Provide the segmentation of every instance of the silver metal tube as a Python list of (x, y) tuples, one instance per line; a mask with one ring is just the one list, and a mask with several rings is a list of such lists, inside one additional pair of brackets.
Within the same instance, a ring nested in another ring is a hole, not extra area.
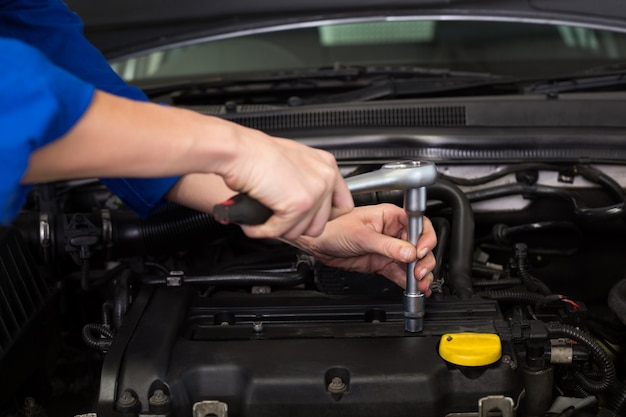
[[(415, 276), (415, 268), (417, 261), (413, 261), (407, 265), (406, 280), (406, 287), (404, 295), (404, 308), (405, 330), (409, 332), (419, 332), (423, 330), (424, 303), (424, 296), (417, 288), (417, 280)], [(410, 189), (405, 191), (404, 208), (408, 217), (408, 240), (412, 245), (416, 246), (419, 238), (423, 231), (423, 214), (426, 208), (426, 187), (419, 187)]]

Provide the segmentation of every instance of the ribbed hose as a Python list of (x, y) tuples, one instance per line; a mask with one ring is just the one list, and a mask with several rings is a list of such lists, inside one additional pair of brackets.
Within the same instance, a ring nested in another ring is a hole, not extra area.
[(187, 247), (196, 243), (204, 242), (208, 239), (212, 240), (227, 236), (233, 232), (234, 228), (225, 226), (215, 221), (212, 215), (174, 204), (168, 204), (154, 213), (145, 221), (140, 220), (137, 216), (131, 213), (117, 213), (112, 216), (113, 224), (113, 247), (118, 253), (126, 256), (164, 253), (182, 247)]
[(573, 372), (574, 378), (581, 388), (589, 393), (596, 394), (607, 390), (612, 387), (616, 380), (616, 371), (613, 362), (601, 347), (587, 333), (569, 325), (562, 324), (553, 329), (549, 327), (550, 337), (566, 337), (571, 339), (586, 347), (592, 355), (593, 359), (600, 369), (600, 380), (596, 381), (578, 371)]
[(102, 351), (106, 351), (110, 348), (114, 334), (107, 326), (101, 324), (91, 323), (85, 325), (82, 330), (82, 337), (84, 342), (91, 348)]
[(606, 408), (611, 411), (618, 416), (623, 416), (626, 412), (626, 386), (623, 382), (618, 382), (615, 387), (613, 395), (608, 399), (607, 403)]
[(155, 213), (146, 221), (141, 223), (141, 233), (146, 250), (150, 251), (160, 248), (164, 242), (174, 242), (201, 235), (213, 238), (223, 235), (226, 228), (214, 220), (213, 216), (207, 213), (201, 212), (177, 205), (173, 204), (169, 204)]
[(498, 301), (505, 302), (522, 302), (530, 304), (535, 304), (545, 299), (545, 296), (537, 293), (526, 290), (510, 289), (505, 289), (501, 290), (492, 290), (477, 294), (478, 295), (484, 295), (491, 299)]

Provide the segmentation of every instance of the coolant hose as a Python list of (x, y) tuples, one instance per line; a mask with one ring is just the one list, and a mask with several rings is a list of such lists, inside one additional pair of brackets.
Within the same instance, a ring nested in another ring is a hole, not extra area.
[(473, 291), (471, 277), (472, 257), (474, 246), (474, 223), (473, 210), (463, 191), (452, 183), (446, 180), (438, 179), (436, 183), (427, 189), (429, 199), (440, 200), (452, 208), (452, 228), (450, 246), (450, 253), (448, 279), (447, 283), (453, 293), (461, 299), (468, 299), (472, 297)]
[(555, 326), (548, 326), (548, 330), (551, 337), (557, 337), (555, 338), (566, 337), (572, 339), (585, 347), (591, 354), (593, 359), (600, 368), (600, 379), (595, 381), (578, 371), (573, 371), (574, 378), (581, 388), (587, 392), (593, 394), (599, 393), (607, 390), (612, 387), (616, 380), (616, 371), (613, 363), (611, 359), (602, 348), (593, 339), (589, 334), (572, 326), (564, 324), (560, 324)]

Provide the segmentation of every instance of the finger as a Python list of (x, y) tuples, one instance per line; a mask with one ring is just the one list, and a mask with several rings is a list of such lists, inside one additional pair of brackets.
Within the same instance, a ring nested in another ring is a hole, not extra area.
[(331, 220), (347, 213), (351, 211), (354, 207), (354, 201), (352, 195), (347, 186), (343, 178), (340, 177), (337, 182), (333, 191), (332, 198), (332, 208), (330, 212), (330, 218)]
[(417, 261), (414, 271), (416, 277), (423, 278), (426, 274), (430, 272), (435, 268), (436, 264), (436, 260), (433, 253), (429, 252), (428, 254), (421, 259)]
[(372, 230), (366, 234), (360, 243), (366, 253), (382, 255), (395, 261), (407, 263), (417, 260), (416, 248), (408, 242), (404, 240), (382, 234)]
[[(305, 219), (305, 222), (308, 222), (306, 228), (302, 234), (309, 236), (314, 237), (321, 235), (325, 228), (326, 224), (329, 220), (329, 217), (331, 213), (330, 200), (327, 204), (322, 204), (313, 215), (312, 219)], [(284, 237), (288, 239), (295, 239), (300, 235), (293, 235), (290, 233), (284, 236)]]
[(423, 229), (422, 233), (419, 238), (417, 244), (417, 255), (419, 259), (423, 258), (425, 256), (434, 249), (437, 244), (437, 236), (432, 223), (429, 218), (424, 216), (423, 219)]
[(418, 281), (417, 286), (418, 290), (423, 293), (427, 296), (430, 296), (431, 292), (431, 291), (430, 287), (432, 283), (434, 278), (432, 273), (428, 272), (423, 278)]

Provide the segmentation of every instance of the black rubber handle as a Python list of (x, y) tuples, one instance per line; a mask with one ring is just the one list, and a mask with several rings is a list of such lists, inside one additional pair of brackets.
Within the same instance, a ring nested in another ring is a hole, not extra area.
[(265, 223), (273, 213), (273, 211), (256, 200), (244, 193), (240, 193), (225, 201), (214, 206), (213, 213), (216, 220), (223, 224), (233, 223), (243, 225), (257, 225)]

